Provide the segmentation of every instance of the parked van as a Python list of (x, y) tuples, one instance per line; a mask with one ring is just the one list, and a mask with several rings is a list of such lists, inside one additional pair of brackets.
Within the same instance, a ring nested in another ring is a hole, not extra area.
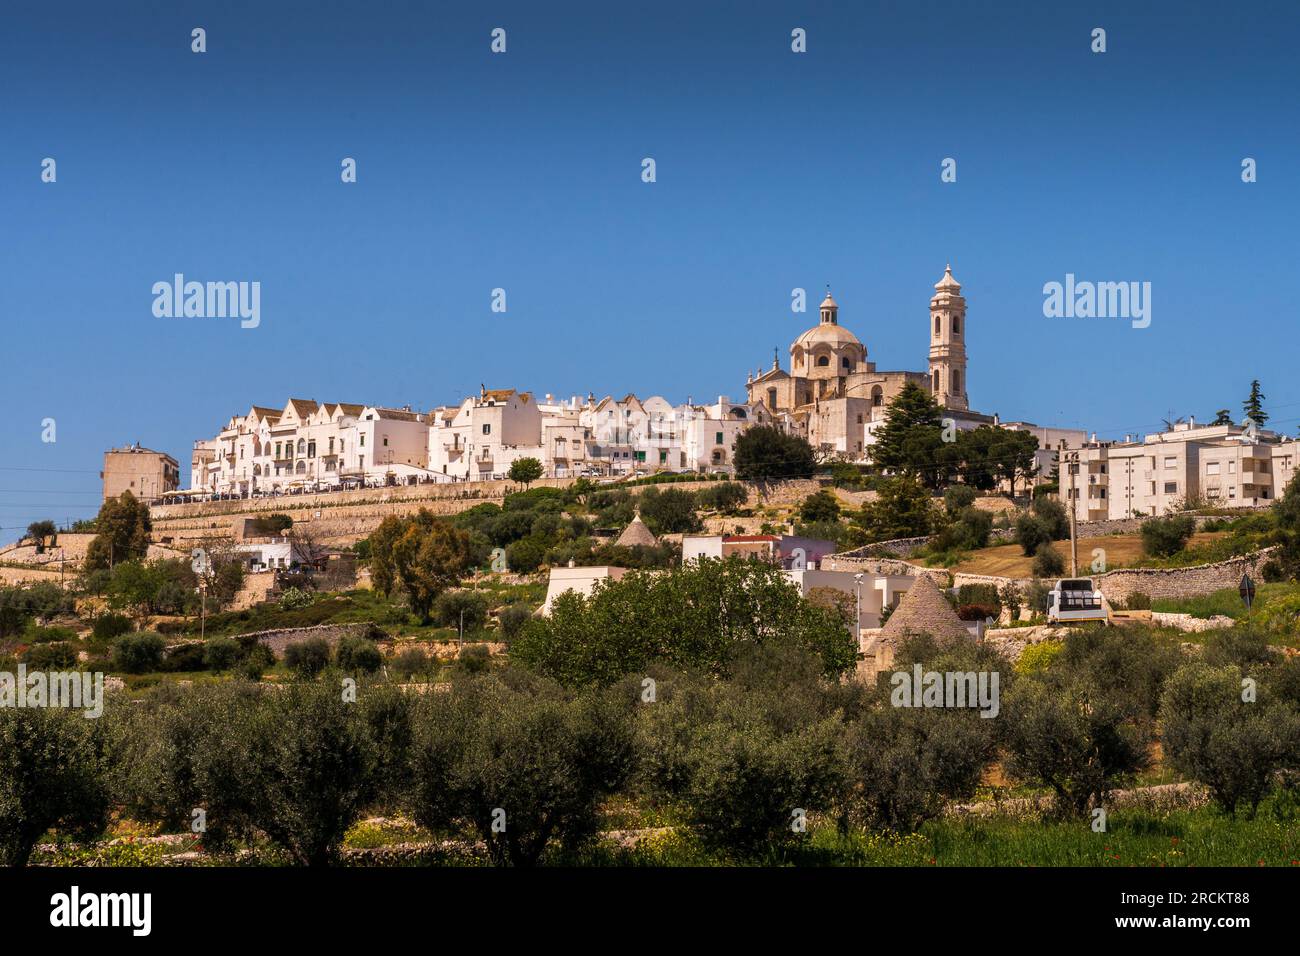
[(1105, 621), (1109, 619), (1109, 610), (1105, 600), (1090, 578), (1062, 579), (1057, 581), (1048, 598), (1047, 617), (1048, 621), (1054, 623), (1060, 622), (1096, 620)]

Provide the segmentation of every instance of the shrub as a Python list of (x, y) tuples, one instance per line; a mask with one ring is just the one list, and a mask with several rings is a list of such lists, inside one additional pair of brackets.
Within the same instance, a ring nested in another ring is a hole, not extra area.
[(947, 488), (943, 494), (945, 507), (950, 515), (956, 516), (966, 508), (972, 506), (977, 496), (975, 489), (967, 485), (955, 484)]
[(1169, 557), (1183, 550), (1195, 529), (1195, 519), (1190, 515), (1170, 515), (1172, 516), (1152, 518), (1142, 523), (1141, 532), (1144, 552), (1150, 557)]
[(165, 644), (161, 636), (151, 631), (122, 635), (113, 644), (113, 665), (116, 670), (131, 674), (137, 674), (161, 670)]
[(300, 678), (305, 679), (313, 678), (328, 665), (330, 658), (330, 646), (324, 638), (310, 638), (288, 644), (284, 651), (284, 661), (286, 666)]
[(239, 659), (240, 649), (238, 642), (230, 638), (217, 637), (207, 640), (204, 650), (204, 664), (209, 670), (218, 671), (223, 671), (231, 669)]
[(557, 685), (522, 674), (506, 672), (455, 681), (448, 693), (423, 695), (413, 706), (409, 797), (411, 814), (420, 825), (436, 830), (461, 822), (472, 825), (486, 845), (493, 864), (529, 866), (536, 864), (553, 842), (572, 850), (596, 833), (601, 803), (624, 784), (634, 764), (634, 736), (631, 701), (609, 693), (568, 696)]
[(199, 643), (190, 643), (171, 647), (165, 654), (161, 669), (171, 672), (186, 672), (199, 671), (205, 669), (206, 651), (206, 645)]
[(1064, 558), (1049, 541), (1043, 541), (1038, 545), (1031, 567), (1031, 574), (1036, 578), (1045, 579), (1058, 577), (1064, 574), (1065, 568)]
[(832, 492), (823, 489), (807, 497), (802, 503), (799, 510), (799, 516), (802, 522), (809, 523), (828, 521), (832, 522), (840, 520), (841, 506), (839, 501)]
[(309, 606), (314, 603), (315, 597), (310, 591), (291, 586), (282, 593), (278, 602), (278, 607), (282, 610), (291, 610)]
[(457, 656), (457, 666), (462, 672), (470, 674), (479, 674), (489, 669), (491, 665), (489, 648), (484, 644), (467, 644), (460, 649)]
[(31, 669), (50, 670), (68, 670), (76, 667), (78, 660), (77, 646), (69, 642), (54, 642), (32, 645), (23, 656), (23, 660)]
[(1023, 554), (1027, 556), (1036, 554), (1041, 544), (1069, 537), (1069, 519), (1064, 507), (1060, 502), (1049, 498), (1036, 498), (1028, 511), (1023, 513), (1018, 517), (1015, 525), (1017, 542), (1021, 545)]
[(132, 631), (131, 619), (124, 615), (115, 613), (107, 613), (98, 617), (94, 622), (92, 629), (92, 637), (95, 642), (105, 643)]
[(259, 681), (266, 670), (275, 665), (275, 658), (273, 652), (265, 645), (259, 642), (250, 649), (240, 665), (240, 671), (248, 680)]
[(424, 674), (430, 671), (431, 660), (424, 650), (417, 647), (411, 647), (402, 651), (392, 659), (391, 663), (394, 670), (401, 678), (408, 680), (417, 674)]
[(63, 708), (0, 708), (0, 866), (25, 866), (39, 838), (52, 827), (85, 840), (100, 833), (108, 823), (109, 795), (103, 749), (99, 735), (99, 721), (85, 719), (82, 711)]
[(1243, 803), (1252, 817), (1262, 799), (1272, 788), (1275, 774), (1292, 756), (1293, 741), (1300, 737), (1300, 716), (1280, 702), (1242, 702), (1242, 672), (1234, 665), (1218, 668), (1202, 662), (1191, 662), (1175, 673), (1168, 681), (1161, 704), (1162, 742), (1165, 753), (1173, 767), (1207, 786), (1217, 804), (1232, 816)]
[(25, 643), (31, 644), (61, 642), (75, 642), (79, 640), (77, 632), (73, 629), (68, 627), (55, 627), (51, 626), (41, 627), (34, 626), (27, 629), (22, 638)]
[(472, 591), (448, 591), (439, 596), (433, 606), (433, 618), (440, 625), (453, 628), (460, 628), (463, 614), (463, 626), (465, 634), (483, 629), (487, 621), (488, 605), (485, 597)]
[(697, 492), (697, 499), (700, 506), (709, 509), (725, 514), (732, 514), (748, 501), (748, 492), (743, 484), (736, 482), (720, 482), (704, 488)]
[(1125, 608), (1129, 610), (1150, 610), (1152, 606), (1151, 598), (1143, 592), (1134, 591), (1129, 594), (1124, 603)]
[(507, 641), (512, 640), (520, 634), (525, 626), (532, 619), (532, 611), (525, 605), (516, 603), (505, 606), (500, 611), (498, 617), (499, 629), (502, 637)]
[(374, 642), (364, 637), (349, 635), (340, 640), (336, 649), (336, 660), (340, 669), (346, 672), (374, 673), (379, 670), (383, 662), (382, 656)]

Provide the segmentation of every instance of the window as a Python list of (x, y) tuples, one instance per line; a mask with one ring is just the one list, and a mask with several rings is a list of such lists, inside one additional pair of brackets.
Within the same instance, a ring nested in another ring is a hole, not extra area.
[(875, 386), (872, 390), (872, 407), (881, 407), (883, 404), (883, 392), (880, 386)]
[(491, 424), (484, 424), (482, 427), (482, 435), (491, 435)]
[(1164, 494), (1173, 494), (1177, 493), (1177, 482), (1164, 482)]
[(941, 329), (941, 321), (940, 316), (936, 315), (934, 319), (934, 332), (935, 336), (940, 335)]
[(715, 444), (721, 445), (724, 441), (724, 433), (720, 431), (715, 433)]
[(389, 440), (387, 436), (386, 435), (383, 439), (383, 446), (387, 448), (389, 444)]
[(1164, 468), (1167, 470), (1172, 470), (1177, 468), (1177, 458), (1172, 456), (1164, 457)]
[(1206, 475), (1220, 475), (1220, 462), (1208, 462), (1206, 468)]
[(960, 370), (954, 370), (952, 373), (952, 389), (954, 394), (961, 395), (961, 374)]
[(768, 397), (767, 404), (770, 409), (775, 410), (777, 401), (777, 388), (768, 388)]
[(846, 370), (851, 369), (851, 364), (848, 358), (846, 357), (841, 359), (841, 364), (842, 368)]
[(863, 424), (863, 418), (862, 414), (858, 414), (857, 417), (857, 424)]
[(359, 437), (360, 441), (359, 442), (359, 447), (365, 447), (365, 436), (363, 432)]
[(830, 365), (830, 360), (828, 356), (823, 355), (818, 357), (816, 363), (818, 367), (826, 367)]
[(300, 438), (297, 443), (297, 452), (300, 457), (306, 455), (306, 443), (305, 439)]
[(1233, 475), (1236, 471), (1236, 461), (1228, 461), (1228, 473)]
[(938, 369), (934, 369), (932, 375), (932, 392), (938, 393), (940, 389), (940, 373)]
[(954, 335), (960, 333), (960, 317), (955, 315), (953, 316), (952, 323), (952, 331)]

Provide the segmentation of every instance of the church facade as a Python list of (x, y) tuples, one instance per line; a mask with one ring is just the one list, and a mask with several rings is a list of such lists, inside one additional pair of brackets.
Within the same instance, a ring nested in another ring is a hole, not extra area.
[(996, 420), (970, 411), (967, 393), (966, 302), (949, 266), (936, 286), (930, 302), (928, 329), (929, 341), (927, 371), (881, 371), (869, 360), (867, 347), (849, 330), (839, 324), (838, 305), (829, 291), (819, 308), (819, 323), (798, 336), (790, 347), (790, 371), (783, 370), (776, 355), (770, 369), (749, 374), (746, 387), (750, 404), (761, 404), (790, 430), (805, 437), (816, 450), (827, 456), (858, 460), (868, 457), (874, 428), (883, 422), (887, 407), (909, 380), (928, 390), (959, 428), (971, 428)]

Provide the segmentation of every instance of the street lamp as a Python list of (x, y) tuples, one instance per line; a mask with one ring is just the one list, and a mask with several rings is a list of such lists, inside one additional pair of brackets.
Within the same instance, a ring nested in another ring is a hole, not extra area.
[(865, 574), (861, 573), (854, 574), (855, 590), (855, 631), (854, 635), (855, 641), (860, 641), (861, 631), (861, 582)]

